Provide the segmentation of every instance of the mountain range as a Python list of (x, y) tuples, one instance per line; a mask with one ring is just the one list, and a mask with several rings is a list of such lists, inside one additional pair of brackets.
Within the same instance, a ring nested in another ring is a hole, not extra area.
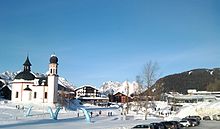
[[(158, 96), (162, 94), (162, 93), (177, 92), (184, 94), (186, 94), (188, 89), (195, 89), (199, 91), (205, 91), (203, 90), (212, 91), (220, 91), (220, 68), (214, 68), (212, 69), (195, 69), (187, 71), (180, 73), (169, 75), (161, 78), (157, 80), (155, 84), (150, 88), (149, 87), (147, 91), (155, 92), (153, 93)], [(138, 89), (138, 83), (134, 81), (132, 82), (125, 81), (123, 82), (111, 81), (107, 81), (102, 84), (99, 89), (101, 93), (108, 95), (109, 94), (115, 94), (119, 92), (120, 92), (126, 95), (130, 95), (135, 93)], [(11, 88), (11, 83), (13, 79), (19, 71), (17, 72), (9, 72), (7, 71), (1, 74), (0, 75), (0, 90), (5, 86), (9, 86), (7, 87)], [(65, 79), (65, 78), (61, 77), (60, 76), (58, 81), (59, 85), (66, 88), (75, 89), (76, 87)], [(35, 73), (33, 73), (37, 76), (46, 76), (45, 74)]]
[[(9, 86), (7, 87), (11, 88), (11, 85), (12, 81), (15, 77), (20, 71), (16, 72), (11, 72), (7, 71), (0, 74), (0, 89), (4, 87), (5, 86)], [(64, 78), (63, 77), (59, 77), (58, 80), (58, 84), (63, 87), (73, 89), (77, 88), (71, 83)], [(47, 74), (37, 73), (32, 73), (37, 77), (45, 77), (46, 75)]]
[(138, 86), (137, 82), (133, 81), (134, 82), (125, 81), (121, 83), (116, 81), (117, 82), (111, 81), (106, 81), (108, 82), (104, 82), (102, 86), (99, 89), (101, 93), (102, 91), (102, 93), (107, 95), (110, 94), (115, 94), (119, 92), (126, 95), (128, 94), (130, 97), (130, 95), (135, 93), (136, 90), (137, 92)]
[(213, 91), (220, 90), (220, 68), (214, 68), (212, 69), (196, 69), (176, 74), (166, 76), (159, 79), (156, 82), (153, 86), (154, 87), (151, 87), (156, 89), (156, 94), (166, 93), (171, 92), (176, 92), (186, 94), (188, 89), (194, 89), (198, 91)]

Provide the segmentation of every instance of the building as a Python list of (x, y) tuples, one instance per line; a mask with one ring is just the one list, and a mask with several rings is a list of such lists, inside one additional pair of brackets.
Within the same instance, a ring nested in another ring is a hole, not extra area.
[(188, 90), (188, 94), (185, 95), (177, 93), (171, 92), (168, 94), (165, 93), (163, 96), (168, 103), (174, 105), (172, 104), (178, 105), (182, 105), (186, 103), (190, 103), (207, 102), (213, 102), (219, 100), (220, 96), (220, 92), (218, 91), (213, 92), (205, 91)]
[(96, 104), (96, 103), (103, 102), (108, 102), (109, 98), (108, 100), (108, 97), (105, 97), (101, 96), (101, 94), (99, 90), (94, 87), (90, 85), (85, 85), (81, 87), (80, 87), (75, 90), (76, 94), (76, 98), (77, 98), (83, 102), (88, 102)]
[(131, 100), (131, 98), (124, 94), (120, 92), (118, 92), (114, 94), (113, 97), (113, 102), (124, 103), (132, 101)]
[(187, 91), (189, 95), (195, 95), (208, 96), (213, 96), (218, 100), (220, 100), (220, 91), (198, 91), (194, 89), (191, 89)]
[(27, 58), (23, 65), (23, 71), (17, 74), (12, 82), (12, 91), (11, 98), (12, 102), (21, 103), (36, 103), (38, 104), (45, 103), (49, 105), (53, 105), (57, 103), (58, 98), (58, 59), (55, 55), (51, 55), (49, 62), (49, 74), (45, 77), (39, 77), (35, 75), (35, 74), (31, 72), (31, 64), (28, 56)]
[(98, 89), (97, 89), (90, 85), (85, 85), (76, 89), (76, 98), (83, 97), (100, 97), (101, 95), (101, 94)]
[(10, 85), (5, 85), (1, 87), (0, 90), (0, 98), (3, 98), (9, 100), (11, 99), (11, 89)]

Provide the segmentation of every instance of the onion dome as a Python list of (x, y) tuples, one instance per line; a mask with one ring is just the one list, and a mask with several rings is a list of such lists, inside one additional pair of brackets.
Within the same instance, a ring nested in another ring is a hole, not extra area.
[(51, 55), (50, 59), (50, 63), (56, 63), (57, 65), (58, 61), (58, 57), (57, 59), (56, 55)]

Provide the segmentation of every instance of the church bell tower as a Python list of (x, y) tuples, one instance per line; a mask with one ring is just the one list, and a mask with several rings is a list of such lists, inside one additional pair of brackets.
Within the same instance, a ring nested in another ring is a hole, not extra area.
[(48, 83), (48, 104), (55, 104), (57, 103), (58, 89), (58, 72), (57, 74), (58, 70), (58, 57), (57, 59), (56, 55), (51, 55), (50, 59), (49, 68)]

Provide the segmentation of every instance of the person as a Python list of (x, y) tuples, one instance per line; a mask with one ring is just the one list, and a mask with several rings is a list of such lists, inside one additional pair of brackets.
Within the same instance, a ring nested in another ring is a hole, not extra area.
[(20, 109), (20, 105), (18, 105), (17, 107), (18, 111)]
[(92, 118), (92, 116), (93, 112), (90, 112)]

